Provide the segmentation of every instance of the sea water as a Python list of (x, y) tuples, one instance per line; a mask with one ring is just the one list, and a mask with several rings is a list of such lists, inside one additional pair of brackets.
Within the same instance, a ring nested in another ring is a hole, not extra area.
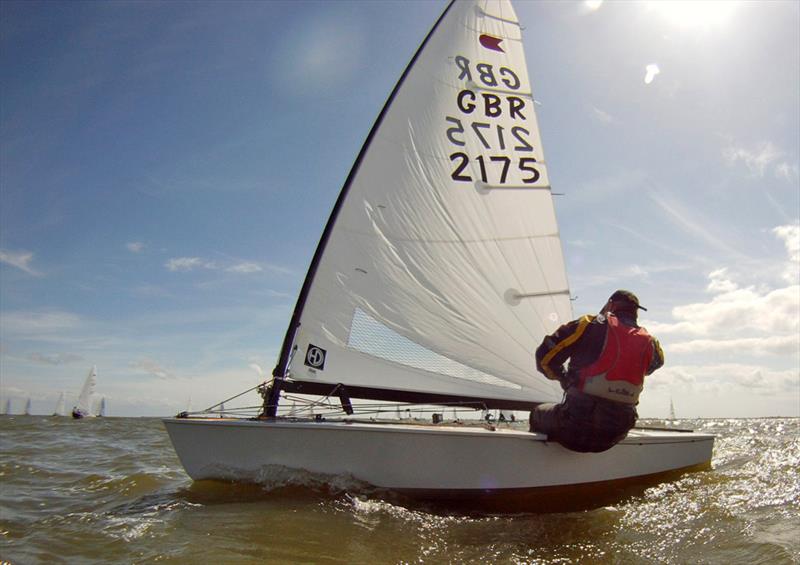
[[(101, 418), (74, 420), (65, 417), (1, 416), (0, 421), (0, 559), (14, 563), (433, 563), (799, 563), (800, 555), (800, 419), (681, 420), (677, 424), (717, 435), (711, 470), (689, 474), (609, 506), (587, 511), (553, 514), (463, 515), (381, 499), (345, 477), (330, 487), (308, 473), (265, 474), (261, 483), (246, 485), (212, 481), (192, 482), (184, 472), (159, 419)], [(659, 421), (645, 421), (641, 424), (660, 425)], [(498, 460), (498, 465), (519, 463)]]

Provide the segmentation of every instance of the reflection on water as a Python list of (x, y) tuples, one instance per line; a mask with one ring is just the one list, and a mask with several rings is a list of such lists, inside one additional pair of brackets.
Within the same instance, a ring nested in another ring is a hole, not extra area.
[(581, 562), (612, 563), (794, 563), (800, 561), (800, 480), (800, 419), (785, 419), (681, 421), (682, 425), (717, 434), (712, 470), (685, 475), (675, 481), (651, 487), (621, 503), (596, 510), (545, 515), (469, 516), (412, 503), (341, 477), (329, 485), (324, 478), (284, 469), (265, 472), (258, 485), (207, 481), (192, 483), (182, 470), (159, 420), (111, 418), (79, 421), (42, 417), (1, 417), (0, 422), (0, 558), (21, 563), (62, 561), (87, 563), (177, 561), (361, 563), (558, 563)]

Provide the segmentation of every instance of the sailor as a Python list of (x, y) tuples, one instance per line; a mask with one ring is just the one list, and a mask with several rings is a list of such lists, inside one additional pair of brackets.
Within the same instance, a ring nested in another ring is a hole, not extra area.
[[(637, 324), (638, 309), (646, 310), (633, 293), (625, 290), (617, 290), (610, 297), (598, 315), (587, 315), (563, 325), (552, 335), (546, 336), (536, 351), (537, 369), (549, 379), (559, 381), (565, 392), (561, 404), (542, 404), (532, 411), (530, 417), (530, 432), (541, 432), (571, 450), (582, 452), (599, 452), (607, 450), (624, 438), (635, 423), (638, 416), (636, 409), (645, 378), (664, 364), (663, 352), (658, 340)], [(569, 361), (568, 368), (563, 367)]]

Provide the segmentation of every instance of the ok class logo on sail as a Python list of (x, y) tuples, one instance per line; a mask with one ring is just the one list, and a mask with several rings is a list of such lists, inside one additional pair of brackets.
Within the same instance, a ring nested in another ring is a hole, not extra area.
[[(451, 178), (458, 182), (472, 182), (479, 180), (484, 183), (502, 186), (523, 186), (535, 184), (541, 176), (534, 153), (533, 133), (526, 127), (530, 111), (530, 95), (521, 93), (522, 82), (517, 73), (508, 65), (481, 61), (475, 62), (462, 55), (456, 55), (453, 59), (457, 73), (457, 80), (465, 85), (455, 96), (455, 111), (444, 117), (446, 124), (445, 135), (449, 143), (458, 149), (448, 156), (452, 164)], [(504, 39), (482, 33), (477, 40), (484, 49), (506, 54), (500, 43)], [(475, 155), (466, 152), (468, 147), (477, 147), (479, 153)], [(504, 63), (509, 57), (502, 57)]]
[(305, 357), (305, 365), (317, 370), (324, 370), (327, 353), (324, 349), (309, 343)]

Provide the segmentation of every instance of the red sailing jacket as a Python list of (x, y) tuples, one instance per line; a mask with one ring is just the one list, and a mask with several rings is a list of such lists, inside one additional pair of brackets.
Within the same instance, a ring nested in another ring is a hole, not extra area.
[(612, 313), (607, 318), (607, 329), (602, 351), (596, 361), (580, 369), (578, 387), (584, 393), (627, 404), (637, 404), (639, 396), (643, 389), (643, 382), (654, 355), (653, 339), (644, 328), (628, 326), (621, 323)]

